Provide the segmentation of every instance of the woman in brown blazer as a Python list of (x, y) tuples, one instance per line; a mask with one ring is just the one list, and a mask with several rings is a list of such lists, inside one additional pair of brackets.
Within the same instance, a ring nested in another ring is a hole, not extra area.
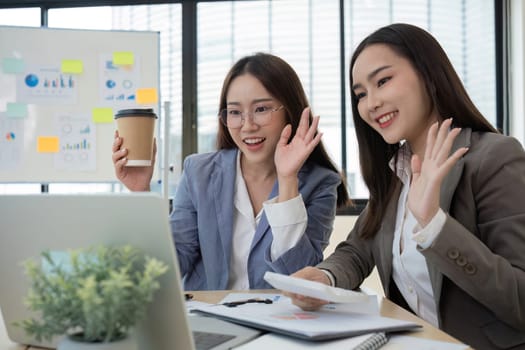
[[(498, 133), (474, 106), (441, 46), (429, 33), (415, 26), (404, 24), (392, 24), (376, 31), (362, 41), (352, 56), (350, 78), (353, 115), (359, 146), (362, 173), (370, 192), (369, 203), (346, 240), (342, 242), (331, 256), (315, 267), (308, 267), (297, 272), (296, 276), (349, 289), (357, 288), (376, 265), (387, 297), (476, 349), (525, 349), (525, 152), (517, 140)], [(305, 309), (316, 309), (326, 302), (298, 295), (291, 295), (295, 303)]]

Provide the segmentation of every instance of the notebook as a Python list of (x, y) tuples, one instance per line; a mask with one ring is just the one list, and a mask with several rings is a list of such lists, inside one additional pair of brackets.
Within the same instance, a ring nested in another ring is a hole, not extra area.
[[(170, 230), (166, 200), (154, 193), (127, 193), (123, 194), (87, 194), (65, 195), (40, 194), (32, 195), (0, 195), (0, 307), (8, 336), (13, 342), (46, 347), (55, 347), (59, 337), (49, 342), (37, 342), (12, 323), (35, 316), (25, 306), (23, 301), (27, 294), (29, 283), (25, 275), (21, 262), (30, 258), (38, 258), (43, 250), (48, 249), (59, 253), (74, 249), (102, 244), (118, 246), (128, 244), (136, 247), (146, 254), (157, 258), (166, 263), (171, 269), (160, 278), (161, 288), (155, 294), (154, 302), (149, 306), (146, 317), (138, 326), (136, 332), (141, 349), (169, 350), (176, 349), (227, 349), (246, 342), (258, 336), (259, 331), (209, 317), (187, 316), (177, 259)], [(193, 331), (201, 338), (201, 334), (215, 333), (222, 343), (209, 347), (195, 345)]]
[(371, 333), (358, 336), (341, 339), (318, 342), (314, 342), (293, 338), (278, 334), (272, 333), (267, 333), (248, 343), (239, 346), (236, 350), (262, 350), (273, 349), (300, 350), (312, 349), (319, 350), (374, 350), (382, 348), (388, 341), (386, 334), (382, 333)]

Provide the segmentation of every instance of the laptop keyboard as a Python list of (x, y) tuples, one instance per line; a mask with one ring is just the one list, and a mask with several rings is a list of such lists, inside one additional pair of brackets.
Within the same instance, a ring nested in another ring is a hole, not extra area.
[(195, 344), (197, 350), (208, 350), (214, 347), (234, 338), (235, 336), (231, 335), (215, 333), (204, 332), (198, 331), (192, 331)]

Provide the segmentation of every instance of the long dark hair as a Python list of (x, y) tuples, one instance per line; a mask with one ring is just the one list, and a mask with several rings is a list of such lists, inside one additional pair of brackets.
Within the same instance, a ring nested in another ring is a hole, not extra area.
[[(249, 74), (258, 79), (268, 92), (282, 103), (286, 112), (286, 121), (292, 125), (292, 133), (290, 139), (295, 135), (303, 109), (309, 105), (307, 98), (299, 78), (296, 73), (290, 65), (279, 57), (265, 53), (256, 53), (256, 54), (244, 57), (237, 61), (229, 71), (224, 81), (220, 97), (219, 107), (219, 111), (226, 108), (227, 101), (226, 99), (229, 88), (233, 80), (239, 76), (245, 74)], [(342, 207), (351, 203), (346, 187), (344, 177), (338, 170), (326, 151), (322, 142), (320, 142), (311, 153), (307, 160), (334, 171), (341, 175), (341, 183), (337, 189), (337, 206)], [(226, 126), (219, 122), (218, 124), (219, 128), (217, 138), (217, 149), (226, 149), (237, 148)], [(310, 111), (310, 124), (312, 121), (312, 115)]]
[[(495, 128), (486, 120), (472, 102), (444, 50), (435, 38), (425, 30), (409, 24), (398, 23), (382, 27), (365, 38), (357, 47), (352, 56), (350, 64), (350, 87), (354, 85), (352, 72), (355, 62), (364, 49), (371, 45), (378, 44), (383, 44), (388, 46), (399, 55), (407, 59), (412, 65), (424, 82), (426, 91), (439, 115), (444, 118), (453, 117), (454, 127), (468, 127), (476, 131), (498, 132)], [(398, 180), (396, 174), (389, 168), (389, 162), (401, 145), (386, 143), (382, 137), (360, 117), (357, 105), (357, 98), (354, 92), (350, 89), (353, 117), (359, 148), (359, 155), (362, 174), (370, 194), (361, 237), (370, 238), (376, 234)]]

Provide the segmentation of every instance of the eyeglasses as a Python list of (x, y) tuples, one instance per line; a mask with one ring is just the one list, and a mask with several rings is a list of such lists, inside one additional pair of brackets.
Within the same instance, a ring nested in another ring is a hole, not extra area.
[(242, 127), (246, 118), (250, 116), (252, 122), (260, 126), (268, 125), (271, 120), (272, 113), (280, 110), (284, 108), (283, 104), (280, 107), (274, 108), (267, 106), (258, 106), (251, 112), (246, 113), (241, 111), (240, 109), (230, 108), (226, 108), (220, 111), (219, 116), (222, 123), (227, 127), (233, 129), (237, 129)]

